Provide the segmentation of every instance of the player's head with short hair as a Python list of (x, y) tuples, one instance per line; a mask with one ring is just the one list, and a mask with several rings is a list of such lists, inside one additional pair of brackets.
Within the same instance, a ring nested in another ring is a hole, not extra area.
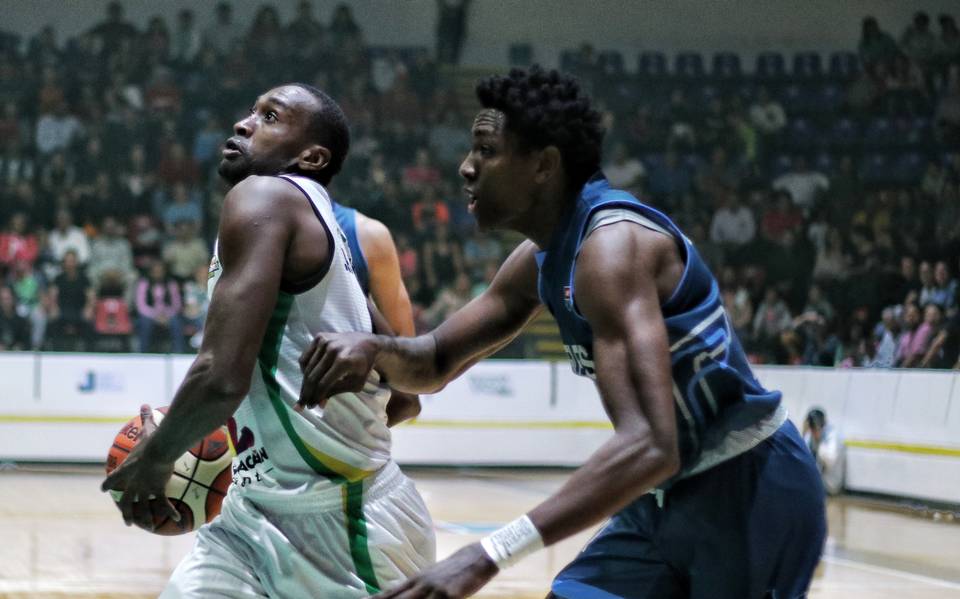
[(346, 117), (336, 102), (321, 90), (305, 83), (290, 83), (270, 90), (259, 97), (247, 116), (234, 125), (235, 135), (226, 141), (223, 158), (217, 171), (232, 185), (251, 175), (276, 175), (286, 173), (296, 173), (313, 179), (326, 186), (341, 169), (349, 149), (349, 129)]
[(560, 210), (557, 201), (566, 202), (577, 194), (592, 175), (599, 170), (604, 131), (601, 125), (601, 117), (574, 78), (534, 66), (528, 70), (514, 69), (506, 76), (494, 76), (479, 81), (476, 91), (483, 108), (476, 117), (472, 129), (472, 149), (461, 165), (460, 174), (466, 181), (465, 189), (470, 202), (469, 206), (481, 228), (505, 228), (525, 232), (544, 210)]
[(555, 70), (546, 71), (536, 64), (528, 70), (512, 69), (508, 76), (493, 76), (481, 80), (476, 87), (477, 96), (484, 108), (497, 110), (505, 114), (504, 129), (513, 134), (520, 150), (539, 149), (554, 146), (560, 151), (566, 175), (571, 188), (579, 190), (600, 167), (603, 137), (605, 133), (601, 123), (602, 118), (574, 77), (562, 74)]

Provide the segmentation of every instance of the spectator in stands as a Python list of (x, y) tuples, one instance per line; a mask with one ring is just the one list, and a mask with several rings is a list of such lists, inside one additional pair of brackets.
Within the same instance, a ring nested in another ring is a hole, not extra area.
[(130, 242), (122, 236), (123, 228), (113, 216), (107, 216), (103, 219), (98, 236), (91, 242), (90, 264), (88, 268), (88, 274), (99, 297), (131, 297), (136, 278)]
[(930, 27), (930, 19), (927, 13), (920, 11), (914, 14), (912, 23), (904, 31), (900, 40), (900, 48), (907, 57), (921, 66), (926, 67), (932, 63), (937, 49), (937, 40)]
[(873, 335), (873, 339), (875, 350), (869, 360), (865, 362), (862, 366), (876, 368), (892, 368), (896, 364), (900, 332), (900, 323), (897, 317), (897, 308), (890, 306), (883, 309), (881, 322), (877, 326)]
[(175, 223), (174, 228), (174, 238), (166, 242), (163, 248), (162, 255), (164, 261), (167, 265), (170, 273), (178, 282), (183, 283), (192, 279), (197, 269), (208, 265), (210, 261), (210, 255), (206, 243), (198, 237), (196, 224), (188, 220), (182, 220)]
[(919, 266), (918, 272), (919, 286), (919, 290), (917, 296), (913, 298), (908, 297), (907, 301), (911, 301), (917, 303), (922, 307), (928, 303), (933, 295), (936, 287), (933, 265), (928, 261), (922, 261)]
[(613, 148), (610, 159), (601, 167), (612, 188), (627, 190), (639, 190), (646, 174), (646, 170), (640, 160), (628, 154), (626, 145), (622, 143), (616, 143)]
[(709, 163), (703, 165), (697, 170), (696, 189), (702, 194), (709, 197), (720, 197), (725, 194), (739, 192), (742, 174), (738, 165), (731, 162), (727, 153), (723, 147), (718, 146), (712, 150)]
[(766, 289), (763, 300), (757, 308), (753, 323), (752, 337), (757, 347), (761, 349), (768, 355), (774, 355), (778, 350), (780, 335), (792, 326), (792, 317), (789, 309), (774, 286), (770, 286)]
[(821, 408), (815, 407), (808, 412), (804, 420), (803, 431), (804, 439), (816, 459), (825, 489), (829, 495), (841, 494), (844, 488), (845, 472), (845, 445), (839, 432), (833, 425), (828, 423), (825, 411)]
[(348, 4), (344, 3), (340, 3), (336, 7), (333, 14), (329, 28), (331, 36), (331, 43), (334, 48), (341, 48), (347, 46), (354, 46), (362, 42), (362, 31), (355, 21), (351, 10)]
[(194, 349), (199, 349), (202, 339), (202, 332), (209, 305), (209, 298), (207, 293), (209, 265), (201, 265), (194, 270), (192, 278), (186, 280), (183, 286), (183, 310), (184, 332), (189, 338), (190, 346)]
[(920, 308), (915, 304), (909, 304), (905, 306), (903, 320), (903, 331), (899, 340), (896, 363), (897, 367), (906, 368), (913, 367), (922, 360), (929, 346), (931, 330), (930, 326), (923, 327)]
[(434, 327), (440, 324), (455, 312), (467, 304), (472, 299), (470, 278), (462, 272), (453, 279), (452, 284), (447, 284), (442, 288), (429, 308), (423, 312), (422, 317), (428, 326)]
[(27, 215), (22, 212), (16, 212), (10, 217), (8, 227), (0, 233), (0, 274), (10, 269), (16, 261), (23, 261), (33, 264), (37, 259), (39, 252), (39, 247), (37, 237), (28, 231), (28, 224)]
[(469, 152), (470, 144), (470, 137), (464, 133), (464, 128), (458, 120), (458, 114), (451, 110), (447, 110), (442, 113), (439, 123), (431, 127), (428, 140), (430, 150), (433, 156), (437, 156), (437, 162), (444, 167), (451, 167), (460, 163), (465, 155)]
[(790, 170), (774, 180), (772, 186), (776, 190), (784, 190), (788, 192), (795, 205), (799, 207), (804, 213), (808, 213), (812, 210), (820, 195), (829, 190), (829, 181), (824, 174), (810, 168), (804, 156), (798, 154), (792, 162)]
[(46, 332), (47, 317), (45, 305), (47, 296), (46, 291), (46, 281), (41, 273), (34, 269), (33, 265), (25, 261), (15, 261), (11, 272), (7, 278), (9, 285), (13, 292), (16, 300), (18, 314), (28, 319), (31, 324), (31, 349), (40, 349)]
[(78, 261), (81, 266), (85, 266), (89, 260), (90, 250), (88, 237), (82, 229), (74, 225), (73, 217), (67, 209), (59, 209), (56, 214), (56, 227), (49, 233), (48, 242), (52, 258), (58, 262), (62, 262), (66, 253), (71, 250), (75, 252)]
[(112, 1), (107, 6), (107, 19), (91, 28), (89, 32), (99, 43), (101, 50), (101, 56), (109, 56), (117, 52), (125, 41), (130, 41), (137, 37), (138, 33), (134, 25), (124, 19), (124, 12), (123, 5), (118, 1)]
[(949, 15), (943, 14), (939, 16), (939, 21), (941, 29), (941, 34), (938, 40), (936, 52), (936, 63), (944, 73), (950, 64), (956, 64), (960, 59), (960, 32), (953, 17)]
[(960, 311), (955, 311), (943, 327), (934, 337), (919, 366), (923, 368), (929, 368), (960, 369)]
[(751, 327), (754, 315), (752, 302), (749, 291), (739, 280), (733, 267), (727, 266), (721, 270), (720, 284), (723, 303), (730, 322), (742, 343), (748, 343), (752, 337)]
[(95, 291), (88, 278), (80, 268), (76, 250), (67, 250), (63, 257), (60, 274), (55, 278), (48, 291), (49, 318), (48, 337), (49, 347), (54, 350), (71, 348), (75, 350), (84, 350), (91, 339)]
[(140, 353), (151, 351), (154, 331), (158, 327), (165, 327), (169, 336), (171, 351), (175, 353), (183, 353), (184, 347), (183, 326), (181, 313), (182, 307), (181, 291), (176, 281), (168, 276), (165, 264), (161, 261), (156, 261), (150, 266), (148, 276), (142, 278), (137, 282), (136, 299), (137, 316), (136, 327)]
[(465, 268), (472, 280), (483, 280), (486, 265), (492, 262), (500, 263), (502, 254), (500, 243), (490, 236), (481, 234), (476, 230), (463, 242), (463, 255)]
[(421, 196), (411, 207), (411, 221), (416, 232), (422, 235), (428, 235), (431, 227), (435, 224), (449, 225), (451, 216), (449, 208), (440, 196), (433, 184), (423, 187)]
[(153, 192), (156, 179), (155, 173), (149, 169), (146, 159), (146, 152), (143, 144), (135, 143), (130, 148), (125, 163), (121, 164), (117, 179), (123, 194), (130, 200), (132, 212), (138, 213), (147, 207), (149, 197)]
[(173, 185), (170, 191), (171, 202), (161, 204), (160, 212), (165, 231), (170, 235), (175, 235), (175, 225), (182, 221), (188, 221), (192, 223), (199, 229), (202, 225), (203, 215), (198, 191), (181, 182)]
[(770, 96), (769, 91), (765, 86), (760, 86), (755, 101), (748, 107), (750, 120), (761, 137), (762, 151), (769, 151), (787, 124), (786, 113), (781, 103)]
[(417, 149), (415, 163), (404, 168), (402, 174), (402, 180), (405, 190), (419, 193), (424, 191), (425, 187), (433, 187), (440, 183), (441, 177), (439, 169), (433, 165), (429, 151), (425, 148)]
[(727, 246), (727, 254), (732, 255), (755, 239), (756, 225), (753, 213), (748, 207), (741, 203), (739, 193), (731, 192), (722, 196), (721, 206), (714, 214), (710, 229), (710, 238), (713, 242)]
[(49, 196), (59, 196), (74, 189), (75, 177), (75, 170), (71, 164), (67, 163), (65, 155), (62, 151), (56, 151), (47, 159), (41, 168), (37, 182), (41, 191)]
[(172, 57), (178, 66), (185, 67), (193, 64), (201, 48), (201, 33), (195, 24), (194, 13), (189, 9), (183, 9), (178, 12), (177, 23), (172, 36)]
[(832, 227), (827, 234), (827, 241), (825, 247), (817, 253), (813, 273), (814, 279), (827, 284), (845, 280), (850, 273), (851, 257), (845, 249), (840, 231)]
[(166, 150), (157, 168), (157, 172), (160, 182), (167, 185), (174, 185), (178, 183), (193, 185), (199, 181), (200, 174), (198, 165), (186, 151), (182, 143), (172, 143)]
[(872, 70), (878, 65), (883, 65), (889, 67), (901, 52), (896, 42), (891, 35), (880, 29), (877, 19), (871, 16), (863, 19), (861, 37), (858, 48), (860, 59), (866, 70)]
[(232, 8), (230, 2), (217, 2), (214, 22), (203, 31), (203, 44), (212, 47), (220, 57), (225, 56), (230, 49), (237, 43), (243, 33), (241, 27), (233, 21)]
[(22, 143), (15, 137), (5, 137), (4, 151), (0, 159), (0, 190), (4, 189), (9, 190), (16, 188), (22, 182), (32, 182), (37, 171), (32, 157), (24, 153)]
[(37, 122), (35, 138), (35, 147), (42, 159), (59, 150), (66, 150), (83, 131), (83, 127), (78, 119), (68, 112), (66, 101), (57, 103), (51, 112), (41, 114)]
[(789, 193), (785, 191), (776, 192), (774, 205), (769, 207), (765, 210), (761, 223), (761, 231), (765, 239), (774, 243), (780, 243), (784, 235), (788, 232), (797, 231), (804, 221), (800, 212), (793, 204)]
[(949, 68), (947, 80), (936, 106), (934, 117), (937, 139), (946, 144), (960, 144), (960, 64), (955, 64)]
[(422, 247), (424, 282), (426, 287), (431, 293), (435, 293), (444, 285), (451, 283), (459, 275), (465, 272), (462, 249), (459, 243), (449, 237), (447, 225), (438, 222), (433, 226), (432, 235), (427, 237)]
[(666, 201), (669, 206), (679, 203), (680, 199), (689, 194), (693, 187), (693, 174), (690, 169), (680, 158), (676, 152), (668, 151), (664, 156), (663, 162), (651, 167), (648, 179), (648, 190), (653, 198)]
[(27, 351), (31, 349), (31, 334), (29, 321), (18, 313), (14, 293), (7, 284), (0, 284), (0, 351)]
[(933, 268), (933, 280), (930, 286), (921, 289), (919, 301), (920, 305), (935, 304), (945, 311), (953, 309), (957, 306), (957, 296), (958, 284), (956, 279), (951, 278), (947, 263), (942, 260), (936, 262)]

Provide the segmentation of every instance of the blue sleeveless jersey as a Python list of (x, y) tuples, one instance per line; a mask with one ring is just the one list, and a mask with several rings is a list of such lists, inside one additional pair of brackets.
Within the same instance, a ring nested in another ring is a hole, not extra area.
[(353, 268), (364, 294), (369, 296), (369, 272), (367, 262), (360, 246), (356, 226), (356, 210), (341, 205), (332, 200), (333, 211), (338, 224), (346, 236), (353, 261)]
[(718, 452), (726, 437), (773, 414), (780, 404), (781, 394), (765, 390), (753, 375), (743, 350), (726, 317), (717, 283), (693, 245), (667, 216), (641, 202), (627, 192), (611, 189), (606, 179), (599, 172), (585, 186), (572, 209), (564, 216), (548, 248), (536, 255), (540, 271), (538, 284), (541, 299), (554, 315), (574, 371), (580, 375), (595, 378), (593, 358), (593, 334), (589, 324), (576, 310), (575, 263), (591, 217), (603, 208), (620, 208), (634, 211), (670, 232), (677, 242), (685, 265), (682, 277), (672, 295), (661, 307), (669, 339), (681, 466), (680, 477), (694, 469), (706, 451)]

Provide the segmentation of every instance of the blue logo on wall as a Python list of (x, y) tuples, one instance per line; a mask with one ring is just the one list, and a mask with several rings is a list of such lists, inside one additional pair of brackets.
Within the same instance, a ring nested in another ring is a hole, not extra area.
[(125, 386), (123, 377), (119, 374), (107, 372), (99, 372), (90, 370), (83, 373), (82, 377), (77, 384), (77, 389), (80, 393), (109, 392), (119, 392), (123, 391)]

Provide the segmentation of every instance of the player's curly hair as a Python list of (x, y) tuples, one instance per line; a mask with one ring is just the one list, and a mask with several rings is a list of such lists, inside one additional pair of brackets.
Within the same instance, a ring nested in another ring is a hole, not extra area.
[(499, 110), (506, 115), (505, 128), (517, 135), (521, 150), (540, 149), (552, 145), (558, 148), (562, 156), (568, 183), (572, 189), (579, 190), (600, 167), (603, 137), (605, 132), (601, 124), (601, 114), (592, 107), (590, 98), (584, 94), (577, 80), (554, 70), (546, 71), (537, 64), (526, 70), (515, 68), (506, 76), (492, 76), (481, 80), (476, 86), (476, 94), (484, 108)]

